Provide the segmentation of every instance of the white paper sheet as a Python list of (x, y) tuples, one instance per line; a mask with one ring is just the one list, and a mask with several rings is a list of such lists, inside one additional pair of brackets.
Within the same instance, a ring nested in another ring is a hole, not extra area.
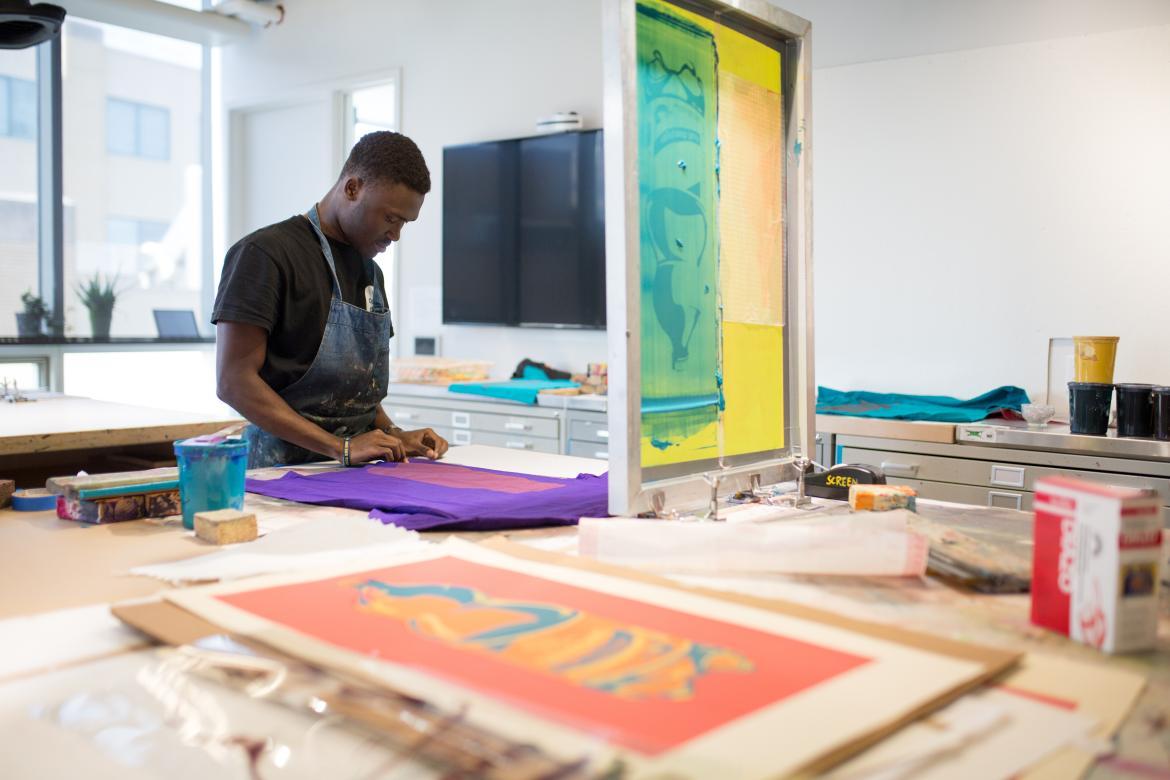
[(0, 681), (71, 664), (83, 660), (108, 655), (149, 643), (143, 635), (126, 626), (111, 614), (107, 603), (1, 620), (0, 623)]
[(256, 541), (231, 547), (195, 558), (168, 563), (135, 567), (130, 573), (175, 583), (228, 580), (263, 574), (292, 572), (362, 560), (388, 561), (397, 554), (422, 548), (430, 544), (420, 539), (417, 533), (366, 518), (360, 513), (345, 512), (320, 515), (295, 525), (277, 528)]
[[(579, 527), (579, 552), (583, 556), (654, 572), (735, 574), (761, 572), (818, 575), (922, 577), (926, 570), (930, 542), (908, 529), (909, 513), (902, 511), (856, 515), (803, 516), (801, 520), (771, 520), (773, 507), (751, 505), (733, 508), (727, 522), (582, 518)], [(732, 517), (743, 518), (734, 523)]]

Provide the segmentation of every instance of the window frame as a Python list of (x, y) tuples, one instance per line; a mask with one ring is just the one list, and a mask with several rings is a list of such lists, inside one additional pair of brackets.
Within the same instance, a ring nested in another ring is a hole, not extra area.
[[(392, 85), (394, 89), (394, 121), (392, 126), (378, 125), (396, 132), (402, 132), (402, 69), (394, 68), (388, 70), (347, 80), (337, 88), (334, 98), (334, 109), (339, 132), (334, 170), (340, 171), (352, 147), (358, 139), (354, 131), (359, 121), (353, 94), (369, 89)], [(400, 318), (400, 279), (401, 257), (398, 242), (393, 242), (387, 252), (388, 257), (382, 262), (376, 261), (382, 269), (392, 318)], [(402, 338), (391, 339), (391, 357), (396, 358), (403, 354)]]
[[(63, 33), (34, 47), (36, 59), (34, 86), (36, 101), (34, 133), (30, 139), (37, 147), (37, 235), (38, 295), (47, 301), (53, 313), (65, 311), (66, 298), (64, 250), (63, 125), (63, 86), (62, 81)], [(203, 194), (202, 251), (198, 259), (204, 284), (200, 296), (202, 310), (198, 313), (201, 324), (209, 314), (214, 291), (210, 289), (213, 247), (210, 238), (214, 216), (210, 207), (212, 170), (211, 129), (211, 45), (203, 42), (202, 51), (199, 144)], [(64, 322), (53, 320), (48, 327), (51, 335), (31, 338), (0, 337), (0, 361), (8, 358), (17, 346), (32, 343), (37, 345), (89, 343), (90, 339), (64, 336)], [(163, 112), (166, 119), (166, 157), (133, 155), (145, 160), (171, 159), (173, 123), (167, 108), (108, 94), (105, 101), (116, 100), (134, 107), (135, 125), (135, 150), (140, 151), (140, 113), (143, 108)], [(166, 343), (155, 337), (117, 338), (118, 343)], [(0, 75), (0, 83), (11, 98), (12, 89), (8, 82), (30, 80)], [(49, 362), (50, 385), (60, 385), (59, 367)], [(10, 104), (2, 120), (10, 126)], [(202, 338), (204, 343), (214, 343), (214, 335)]]

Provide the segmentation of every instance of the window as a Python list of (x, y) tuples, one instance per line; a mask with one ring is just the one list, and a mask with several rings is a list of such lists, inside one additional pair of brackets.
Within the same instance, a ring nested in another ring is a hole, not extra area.
[(34, 139), (36, 130), (36, 83), (32, 80), (7, 76), (0, 76), (0, 136), (30, 140)]
[(158, 160), (168, 160), (170, 156), (170, 113), (168, 109), (133, 102), (117, 98), (108, 98), (106, 109), (107, 150), (112, 154), (141, 157)]
[[(64, 195), (74, 236), (67, 236), (64, 267), (66, 335), (88, 337), (103, 325), (77, 292), (95, 280), (112, 284), (115, 295), (109, 336), (151, 338), (157, 335), (153, 309), (203, 309), (203, 166), (202, 153), (203, 47), (199, 44), (69, 17), (63, 31)], [(93, 129), (106, 127), (105, 145), (93, 142)]]
[[(397, 130), (398, 124), (397, 80), (390, 80), (354, 89), (346, 94), (347, 120), (344, 152), (346, 157), (361, 137), (374, 131)], [(383, 272), (388, 302), (393, 313), (397, 309), (395, 268), (397, 253), (397, 244), (392, 244), (389, 250), (374, 258)]]
[[(0, 336), (11, 337), (30, 332), (33, 318), (23, 317), (25, 309), (20, 296), (26, 292), (34, 296), (41, 295), (38, 258), (37, 164), (36, 117), (36, 51), (31, 49), (18, 50), (0, 50)], [(35, 318), (37, 335), (45, 331), (44, 318)]]
[(0, 357), (0, 381), (7, 383), (10, 389), (14, 388), (21, 392), (47, 388), (48, 363), (47, 359), (13, 359)]
[(364, 135), (378, 130), (397, 130), (397, 112), (396, 83), (390, 82), (354, 90), (350, 95), (351, 134), (349, 148)]

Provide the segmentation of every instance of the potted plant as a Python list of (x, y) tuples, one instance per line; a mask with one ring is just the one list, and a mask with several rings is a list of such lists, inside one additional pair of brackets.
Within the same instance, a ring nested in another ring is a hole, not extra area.
[(43, 321), (50, 316), (50, 311), (43, 299), (32, 294), (31, 289), (21, 295), (21, 300), (25, 311), (16, 313), (18, 337), (30, 337), (42, 335)]
[(114, 306), (117, 296), (116, 288), (117, 277), (103, 279), (101, 273), (96, 273), (76, 289), (78, 296), (89, 312), (92, 334), (94, 339), (108, 339), (110, 334), (110, 325)]

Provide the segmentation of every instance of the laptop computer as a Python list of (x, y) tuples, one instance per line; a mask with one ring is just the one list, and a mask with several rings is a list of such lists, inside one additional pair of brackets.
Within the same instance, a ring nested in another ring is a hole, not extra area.
[(176, 310), (154, 309), (153, 313), (159, 338), (199, 338), (200, 336), (193, 310)]

